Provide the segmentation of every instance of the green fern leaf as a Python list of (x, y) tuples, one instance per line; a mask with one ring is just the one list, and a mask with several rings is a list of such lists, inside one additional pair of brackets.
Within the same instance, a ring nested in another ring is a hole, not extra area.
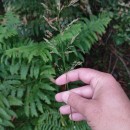
[(22, 106), (23, 104), (21, 100), (17, 98), (11, 96), (10, 95), (8, 99), (11, 106)]

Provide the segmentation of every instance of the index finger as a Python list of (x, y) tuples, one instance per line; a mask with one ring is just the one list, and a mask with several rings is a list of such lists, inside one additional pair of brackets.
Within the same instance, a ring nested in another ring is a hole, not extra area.
[(103, 73), (104, 72), (100, 72), (92, 69), (86, 68), (79, 68), (81, 69), (76, 69), (68, 72), (64, 74), (58, 78), (56, 80), (56, 84), (58, 85), (62, 85), (66, 84), (70, 82), (74, 82), (75, 81), (80, 80), (85, 83), (87, 84), (94, 85), (96, 84), (99, 78)]

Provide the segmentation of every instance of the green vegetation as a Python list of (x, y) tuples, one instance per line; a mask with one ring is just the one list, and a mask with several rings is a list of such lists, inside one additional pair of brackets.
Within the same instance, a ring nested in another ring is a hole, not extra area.
[(129, 59), (129, 56), (127, 52), (130, 44), (130, 3), (127, 1), (107, 0), (91, 0), (90, 3), (86, 0), (19, 0), (15, 1), (11, 0), (4, 0), (4, 2), (0, 2), (1, 6), (0, 11), (0, 82), (0, 130), (74, 130), (89, 130), (88, 126), (84, 122), (76, 123), (68, 120), (68, 118), (60, 115), (58, 111), (60, 104), (56, 103), (54, 97), (56, 93), (60, 91), (58, 87), (51, 80), (65, 72), (78, 67), (86, 66), (109, 72), (111, 72), (115, 77), (115, 72), (121, 68), (121, 77), (126, 76), (125, 80), (128, 84), (128, 79), (130, 76), (130, 72), (128, 68), (130, 61), (126, 62), (123, 55), (127, 55), (125, 58)]

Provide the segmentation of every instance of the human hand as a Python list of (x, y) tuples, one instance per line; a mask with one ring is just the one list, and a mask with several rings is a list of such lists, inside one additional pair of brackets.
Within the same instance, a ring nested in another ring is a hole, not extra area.
[[(118, 82), (109, 74), (90, 69), (80, 68), (82, 69), (73, 70), (61, 76), (55, 81), (57, 85), (63, 85), (67, 83), (72, 82), (79, 80), (83, 81), (87, 85), (82, 87), (67, 91), (59, 93), (55, 97), (58, 102), (65, 102), (67, 105), (61, 107), (60, 110), (61, 114), (65, 115), (66, 114), (70, 115), (70, 119), (76, 121), (86, 120), (89, 125), (92, 129), (93, 130), (130, 130), (130, 103), (128, 98)], [(70, 108), (71, 106), (72, 110)]]

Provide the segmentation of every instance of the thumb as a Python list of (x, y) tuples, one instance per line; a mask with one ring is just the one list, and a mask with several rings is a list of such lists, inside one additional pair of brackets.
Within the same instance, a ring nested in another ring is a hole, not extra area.
[(84, 98), (77, 94), (69, 91), (65, 93), (62, 95), (62, 97), (63, 101), (67, 104), (69, 105), (78, 112), (86, 117), (87, 115), (87, 117), (91, 114), (96, 110), (97, 107), (98, 109), (97, 105), (97, 101), (92, 99), (88, 99)]

